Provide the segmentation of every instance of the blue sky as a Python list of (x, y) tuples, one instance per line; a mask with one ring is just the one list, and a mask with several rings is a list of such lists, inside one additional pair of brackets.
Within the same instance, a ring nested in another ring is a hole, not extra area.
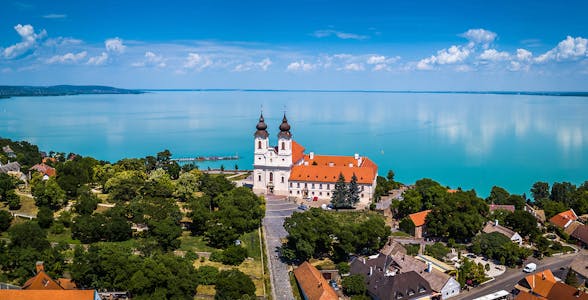
[(231, 88), (442, 90), (588, 90), (588, 22), (586, 18), (588, 1), (284, 1), (17, 1), (3, 0), (0, 6), (0, 84), (52, 85), (57, 84), (100, 84), (131, 88)]

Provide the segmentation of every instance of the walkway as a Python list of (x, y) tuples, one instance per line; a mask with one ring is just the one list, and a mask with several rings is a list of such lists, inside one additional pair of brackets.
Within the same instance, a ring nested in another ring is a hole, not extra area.
[(272, 299), (279, 300), (294, 300), (292, 289), (290, 283), (288, 265), (281, 260), (279, 256), (279, 248), (283, 239), (288, 235), (283, 226), (284, 219), (292, 214), (297, 208), (296, 202), (287, 201), (286, 197), (282, 197), (270, 195), (266, 195), (266, 214), (263, 220), (264, 232), (266, 244), (266, 250), (268, 258), (268, 267), (270, 274), (272, 289)]

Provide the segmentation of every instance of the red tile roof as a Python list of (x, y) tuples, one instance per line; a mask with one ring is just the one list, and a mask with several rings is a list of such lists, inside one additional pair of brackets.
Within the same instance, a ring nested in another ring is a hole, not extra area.
[(514, 299), (517, 300), (547, 300), (547, 298), (534, 295), (528, 292), (524, 291), (520, 291)]
[(0, 299), (5, 300), (91, 300), (100, 299), (96, 291), (94, 290), (0, 290)]
[(556, 282), (555, 278), (552, 272), (548, 268), (544, 271), (540, 272), (530, 275), (526, 276), (525, 279), (530, 287), (533, 293), (543, 297), (547, 297), (550, 291)]
[(492, 212), (496, 210), (504, 210), (512, 212), (516, 211), (515, 210), (515, 206), (513, 205), (506, 205), (490, 204), (489, 207), (489, 211)]
[(338, 296), (328, 283), (323, 277), (321, 273), (313, 266), (309, 262), (305, 262), (294, 270), (294, 274), (299, 285), (308, 300), (339, 300)]
[(43, 163), (41, 164), (37, 164), (29, 169), (37, 171), (45, 175), (52, 177), (56, 175), (56, 171), (55, 168), (54, 168)]
[(549, 293), (547, 299), (568, 300), (588, 300), (588, 293), (580, 291), (572, 286), (566, 284), (561, 282), (557, 282), (552, 288)]
[(427, 215), (432, 211), (430, 210), (426, 210), (424, 211), (423, 211), (415, 213), (409, 215), (409, 217), (412, 221), (416, 227), (422, 226), (426, 223), (425, 222)]
[(578, 218), (573, 209), (570, 209), (570, 210), (562, 212), (552, 217), (549, 221), (556, 226), (562, 228), (564, 228), (572, 222), (577, 220)]
[(63, 288), (55, 281), (48, 275), (42, 270), (33, 277), (26, 281), (22, 288), (26, 290), (62, 290)]
[(292, 163), (296, 164), (299, 161), (304, 157), (304, 152), (305, 148), (298, 143), (296, 141), (292, 140)]
[(357, 182), (361, 184), (372, 184), (375, 180), (377, 173), (377, 165), (366, 157), (361, 157), (361, 164), (358, 166), (358, 161), (352, 156), (337, 156), (315, 155), (311, 160), (309, 155), (305, 155), (303, 164), (293, 166), (290, 175), (290, 181), (299, 181), (326, 182), (333, 183), (338, 180), (339, 174), (343, 174), (346, 182), (350, 182), (354, 173), (357, 178)]

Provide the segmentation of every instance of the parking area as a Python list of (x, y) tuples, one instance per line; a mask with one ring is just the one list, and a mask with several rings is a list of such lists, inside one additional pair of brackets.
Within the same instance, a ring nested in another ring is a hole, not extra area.
[(481, 263), (481, 264), (485, 266), (488, 264), (490, 268), (486, 268), (485, 274), (489, 277), (493, 277), (494, 278), (501, 275), (505, 273), (507, 269), (506, 266), (497, 264), (497, 263), (490, 259), (483, 257), (470, 253), (469, 253), (464, 256), (472, 260), (477, 264)]

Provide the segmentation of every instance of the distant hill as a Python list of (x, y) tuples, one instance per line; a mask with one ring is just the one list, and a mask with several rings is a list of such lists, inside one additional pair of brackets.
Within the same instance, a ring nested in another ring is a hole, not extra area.
[(138, 94), (143, 93), (142, 91), (116, 88), (107, 86), (85, 86), (63, 85), (59, 85), (55, 86), (49, 86), (45, 87), (39, 86), (0, 86), (0, 98), (18, 97), (27, 96), (56, 96), (69, 95), (92, 94)]

